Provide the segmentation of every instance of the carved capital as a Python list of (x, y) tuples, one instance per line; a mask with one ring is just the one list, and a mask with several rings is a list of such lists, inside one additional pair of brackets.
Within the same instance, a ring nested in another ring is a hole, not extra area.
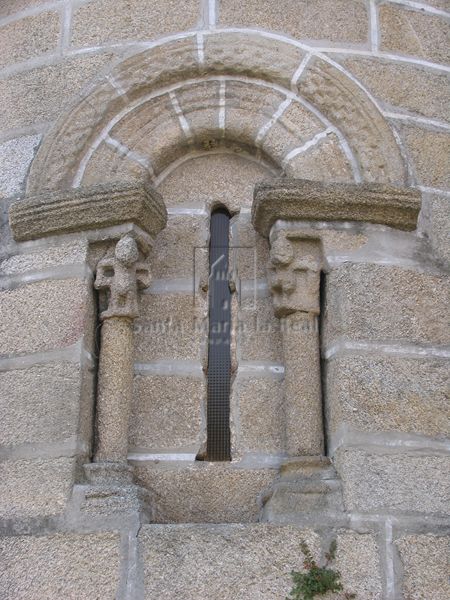
[(320, 282), (321, 254), (320, 241), (307, 238), (300, 238), (295, 234), (281, 230), (274, 234), (271, 245), (268, 273), (269, 286), (273, 297), (275, 315), (280, 318), (298, 311), (319, 314), (320, 310), (319, 294)]
[(138, 297), (138, 290), (147, 287), (150, 283), (151, 277), (149, 269), (144, 263), (139, 261), (139, 249), (135, 239), (131, 235), (127, 234), (120, 239), (115, 246), (114, 255), (100, 260), (97, 266), (96, 278), (94, 285), (96, 289), (109, 291), (109, 300), (107, 310), (103, 311), (100, 316), (102, 320), (113, 317), (120, 317), (133, 319), (139, 316)]

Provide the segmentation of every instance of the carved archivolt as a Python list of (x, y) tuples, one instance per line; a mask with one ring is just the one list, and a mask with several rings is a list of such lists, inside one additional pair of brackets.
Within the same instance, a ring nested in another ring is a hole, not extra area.
[(173, 163), (192, 151), (205, 151), (226, 145), (230, 150), (245, 151), (270, 164), (274, 170), (294, 177), (305, 176), (304, 170), (311, 167), (302, 160), (300, 149), (314, 141), (313, 166), (316, 178), (343, 181), (370, 181), (404, 183), (404, 169), (400, 152), (390, 127), (367, 94), (326, 56), (315, 56), (306, 61), (309, 48), (301, 44), (259, 32), (213, 32), (200, 36), (188, 33), (182, 38), (162, 42), (119, 63), (75, 102), (71, 110), (62, 116), (45, 139), (33, 163), (28, 182), (28, 193), (126, 179), (149, 179), (156, 185)]

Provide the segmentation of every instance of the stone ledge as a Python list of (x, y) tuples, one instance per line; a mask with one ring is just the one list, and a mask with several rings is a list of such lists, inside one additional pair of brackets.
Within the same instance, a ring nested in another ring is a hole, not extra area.
[(55, 235), (87, 230), (98, 229), (130, 223), (137, 225), (152, 237), (156, 236), (165, 226), (167, 221), (167, 212), (161, 196), (150, 185), (120, 184), (109, 184), (65, 190), (51, 191), (15, 202), (11, 205), (9, 215), (11, 230), (16, 241), (25, 241)]
[(252, 208), (252, 221), (255, 228), (263, 236), (268, 237), (272, 226), (277, 220), (302, 221), (354, 221), (385, 225), (407, 231), (415, 230), (421, 205), (421, 196), (419, 190), (372, 183), (353, 184), (343, 183), (325, 183), (301, 179), (279, 179), (275, 181), (257, 184), (254, 191), (254, 200)]

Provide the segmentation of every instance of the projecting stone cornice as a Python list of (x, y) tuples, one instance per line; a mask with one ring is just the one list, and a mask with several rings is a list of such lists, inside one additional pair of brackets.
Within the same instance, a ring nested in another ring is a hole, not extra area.
[(161, 196), (151, 186), (143, 184), (106, 184), (59, 191), (50, 191), (15, 202), (10, 207), (9, 215), (11, 230), (16, 241), (26, 241), (51, 236), (96, 229), (102, 229), (130, 223), (137, 226), (153, 238), (166, 226), (167, 212)]
[(277, 220), (294, 221), (339, 221), (360, 222), (385, 225), (402, 230), (411, 231), (416, 229), (418, 215), (421, 207), (421, 196), (418, 190), (373, 183), (350, 184), (346, 183), (324, 183), (316, 181), (283, 178), (272, 182), (259, 184), (255, 187), (252, 211), (252, 220), (254, 228), (263, 236), (268, 237), (272, 226)]

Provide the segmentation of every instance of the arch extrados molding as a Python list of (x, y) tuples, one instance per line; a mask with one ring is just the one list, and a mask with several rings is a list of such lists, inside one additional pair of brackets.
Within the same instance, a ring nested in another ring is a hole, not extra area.
[[(195, 143), (214, 138), (241, 146), (283, 171), (290, 155), (303, 148), (301, 144), (275, 150), (266, 147), (261, 132), (268, 134), (276, 123), (285, 119), (289, 105), (299, 105), (321, 123), (322, 128), (307, 139), (299, 124), (292, 134), (307, 145), (321, 145), (327, 136), (334, 136), (350, 168), (352, 180), (404, 183), (405, 170), (401, 154), (393, 133), (377, 106), (360, 84), (331, 59), (298, 42), (274, 34), (252, 31), (229, 30), (208, 33), (186, 34), (160, 40), (157, 44), (118, 63), (74, 103), (73, 107), (60, 118), (44, 140), (32, 165), (27, 187), (29, 194), (43, 190), (77, 186), (83, 183), (86, 169), (100, 147), (115, 146), (114, 159), (106, 161), (111, 167), (106, 179), (121, 176), (124, 169), (120, 162), (134, 162), (135, 169), (141, 168), (141, 176), (160, 180), (170, 163), (195, 148)], [(191, 86), (218, 85), (215, 105), (208, 105), (201, 93), (191, 98), (198, 116), (211, 110), (217, 126), (215, 132), (209, 130), (204, 118), (191, 140), (183, 124), (184, 112), (180, 108), (178, 95)], [(158, 98), (165, 99), (153, 124), (164, 123), (167, 127), (151, 132), (151, 125), (135, 128), (127, 145), (110, 135), (116, 126), (136, 115), (136, 111)], [(253, 101), (253, 108), (234, 123), (228, 117), (225, 125), (226, 86), (242, 84)], [(159, 145), (159, 156), (167, 156), (159, 165), (136, 149), (147, 134), (149, 147)], [(260, 126), (250, 137), (242, 139), (242, 132), (252, 119)], [(278, 104), (272, 106), (270, 96), (277, 96)], [(294, 168), (288, 175), (301, 176)], [(172, 135), (167, 135), (168, 128), (172, 128)]]

